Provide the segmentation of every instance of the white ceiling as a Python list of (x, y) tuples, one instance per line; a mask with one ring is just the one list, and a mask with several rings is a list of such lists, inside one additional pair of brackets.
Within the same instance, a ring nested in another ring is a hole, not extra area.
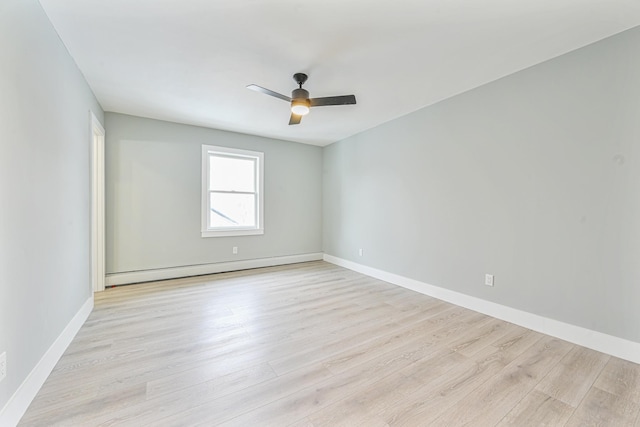
[[(122, 113), (320, 145), (326, 145), (470, 89), (640, 24), (640, 0), (223, 0), (39, 0), (105, 110)], [(297, 86), (291, 76), (297, 71), (310, 74), (305, 88), (315, 97), (356, 94), (358, 105), (314, 108), (299, 126), (288, 126), (289, 105), (284, 101), (245, 89), (250, 82), (287, 95)]]

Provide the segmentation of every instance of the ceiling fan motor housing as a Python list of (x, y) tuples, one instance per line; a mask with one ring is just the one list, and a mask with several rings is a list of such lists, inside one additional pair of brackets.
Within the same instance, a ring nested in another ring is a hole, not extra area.
[(291, 98), (294, 99), (309, 99), (309, 93), (307, 90), (300, 88), (296, 89), (295, 88), (292, 92)]

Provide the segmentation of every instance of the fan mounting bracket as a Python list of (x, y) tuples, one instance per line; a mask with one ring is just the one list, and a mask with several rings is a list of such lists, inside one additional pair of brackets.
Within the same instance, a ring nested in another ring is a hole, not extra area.
[(294, 79), (299, 86), (301, 88), (308, 78), (308, 77), (306, 74), (302, 73), (297, 73), (293, 75), (293, 77)]

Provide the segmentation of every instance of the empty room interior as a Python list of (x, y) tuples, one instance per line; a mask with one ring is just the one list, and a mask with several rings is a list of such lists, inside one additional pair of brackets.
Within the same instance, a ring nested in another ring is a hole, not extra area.
[(640, 426), (640, 3), (636, 0), (397, 1), (191, 0), (1, 0), (0, 17), (0, 427), (8, 426), (539, 426)]

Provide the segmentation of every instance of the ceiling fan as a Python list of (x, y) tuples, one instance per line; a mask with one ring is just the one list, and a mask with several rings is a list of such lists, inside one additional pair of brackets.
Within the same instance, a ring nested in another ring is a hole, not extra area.
[(292, 76), (300, 88), (293, 89), (291, 97), (278, 93), (254, 84), (249, 84), (246, 88), (259, 92), (278, 98), (291, 103), (291, 113), (289, 125), (295, 125), (300, 123), (303, 116), (309, 113), (310, 107), (338, 105), (343, 105), (356, 104), (356, 100), (355, 95), (332, 96), (328, 97), (313, 98), (309, 98), (309, 92), (301, 87), (309, 77), (303, 73), (297, 73)]

